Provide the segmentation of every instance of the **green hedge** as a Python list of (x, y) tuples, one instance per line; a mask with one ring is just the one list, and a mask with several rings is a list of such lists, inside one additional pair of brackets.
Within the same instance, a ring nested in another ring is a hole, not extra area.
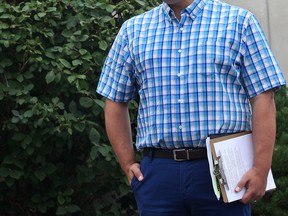
[[(14, 0), (1, 3), (0, 12), (0, 215), (50, 215), (99, 215), (103, 216), (136, 215), (135, 202), (132, 193), (111, 149), (104, 130), (103, 108), (104, 102), (100, 96), (95, 94), (95, 90), (103, 62), (121, 24), (130, 17), (143, 12), (156, 4), (157, 0), (150, 1), (140, 0), (52, 0), (42, 1), (32, 0), (28, 1)], [(287, 159), (287, 116), (288, 102), (286, 90), (277, 93), (278, 115), (278, 139), (273, 168), (279, 190), (256, 205), (255, 212), (259, 215), (277, 215), (269, 213), (278, 208), (281, 216), (287, 208), (287, 170), (285, 166)], [(135, 119), (137, 111), (137, 102), (132, 102), (130, 108), (133, 130), (135, 135)]]
[(286, 87), (277, 92), (275, 98), (275, 102), (277, 106), (277, 135), (275, 151), (273, 159), (272, 169), (276, 184), (277, 188), (274, 192), (268, 194), (261, 200), (254, 205), (254, 214), (258, 216), (288, 216), (288, 153), (288, 92)]
[(0, 215), (73, 215), (130, 215), (135, 212), (135, 208), (129, 187), (115, 159), (104, 131), (103, 108), (104, 104), (100, 97), (96, 95), (95, 90), (102, 65), (110, 45), (124, 20), (136, 14), (144, 12), (153, 3), (140, 0), (121, 1), (97, 0), (50, 0), (42, 1), (33, 0), (25, 1), (1, 2), (0, 11), (0, 133)]

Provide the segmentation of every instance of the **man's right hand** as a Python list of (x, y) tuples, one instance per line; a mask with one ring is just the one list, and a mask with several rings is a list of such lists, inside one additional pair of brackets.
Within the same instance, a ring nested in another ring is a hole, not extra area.
[(143, 181), (144, 178), (142, 172), (141, 174), (140, 165), (136, 161), (136, 156), (134, 150), (132, 139), (131, 125), (130, 121), (129, 110), (129, 102), (114, 102), (106, 98), (105, 105), (105, 119), (106, 129), (110, 142), (115, 153), (117, 157), (121, 167), (125, 173), (128, 179), (129, 184), (131, 184), (132, 178), (135, 176), (139, 181)]
[(135, 163), (131, 165), (130, 166), (128, 169), (128, 173), (126, 174), (128, 179), (129, 184), (131, 185), (132, 179), (135, 176), (138, 180), (139, 181), (143, 181), (144, 179), (144, 177), (140, 169), (140, 165), (139, 163)]

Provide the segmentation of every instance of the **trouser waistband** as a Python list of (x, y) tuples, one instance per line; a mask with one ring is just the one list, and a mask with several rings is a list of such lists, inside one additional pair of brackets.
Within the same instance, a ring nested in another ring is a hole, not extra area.
[(198, 159), (207, 158), (207, 152), (206, 148), (201, 148), (181, 149), (164, 149), (150, 148), (146, 148), (144, 149), (143, 150), (143, 156), (148, 156), (158, 158), (173, 159), (176, 161), (185, 161), (194, 160)]

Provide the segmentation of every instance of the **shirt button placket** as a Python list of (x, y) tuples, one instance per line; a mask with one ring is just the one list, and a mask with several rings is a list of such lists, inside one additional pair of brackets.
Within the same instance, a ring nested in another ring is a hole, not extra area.
[[(180, 43), (179, 45), (180, 45), (178, 50), (179, 58), (179, 71), (177, 75), (178, 75), (179, 88), (178, 91), (178, 106), (180, 110), (179, 111), (180, 114), (179, 119), (180, 117), (179, 122), (178, 129), (179, 131), (183, 131), (183, 121), (181, 112), (183, 108), (183, 103), (184, 101), (182, 97), (181, 92), (184, 90), (182, 89), (183, 83), (183, 78), (182, 60), (183, 62), (182, 58), (184, 53), (183, 52), (183, 43), (184, 23), (181, 23), (181, 24), (179, 27), (178, 35)], [(185, 18), (184, 20), (186, 20)]]

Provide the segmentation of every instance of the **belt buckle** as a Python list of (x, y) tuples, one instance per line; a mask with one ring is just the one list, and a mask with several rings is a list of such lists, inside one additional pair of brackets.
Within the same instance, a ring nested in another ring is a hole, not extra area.
[[(178, 162), (190, 160), (189, 153), (189, 151), (185, 149), (175, 149), (174, 148), (173, 153), (174, 160)], [(177, 156), (177, 152), (186, 152), (186, 158), (184, 159), (178, 159)]]

